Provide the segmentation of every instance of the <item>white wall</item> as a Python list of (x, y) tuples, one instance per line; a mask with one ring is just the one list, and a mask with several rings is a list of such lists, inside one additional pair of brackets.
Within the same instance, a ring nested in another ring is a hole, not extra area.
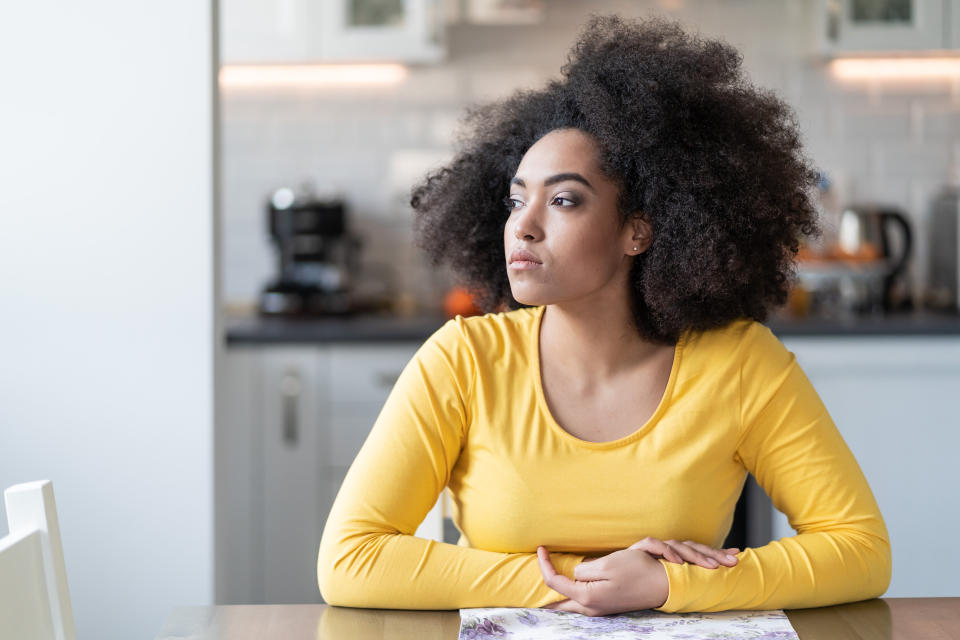
[[(0, 464), (0, 487), (45, 477), (53, 480), (78, 638), (102, 640), (154, 637), (173, 606), (212, 603), (212, 501), (213, 371), (219, 326), (215, 312), (216, 132), (215, 1), (173, 0), (158, 2), (46, 0), (6, 4), (0, 15)], [(0, 535), (7, 532), (3, 513)]]

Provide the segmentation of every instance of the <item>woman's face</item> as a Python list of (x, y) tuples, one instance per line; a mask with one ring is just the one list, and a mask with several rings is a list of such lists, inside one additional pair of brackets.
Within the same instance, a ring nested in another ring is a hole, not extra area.
[[(600, 172), (598, 148), (592, 137), (577, 129), (558, 129), (547, 134), (530, 147), (522, 159), (511, 184), (507, 205), (510, 210), (504, 229), (504, 245), (509, 280), (514, 298), (523, 304), (536, 305), (582, 300), (600, 301), (627, 295), (627, 279), (633, 257), (647, 248), (650, 240), (650, 226), (639, 216), (633, 216), (629, 224), (622, 225), (617, 209), (618, 189), (617, 184)], [(513, 252), (520, 249), (530, 252), (538, 263), (511, 261)]]

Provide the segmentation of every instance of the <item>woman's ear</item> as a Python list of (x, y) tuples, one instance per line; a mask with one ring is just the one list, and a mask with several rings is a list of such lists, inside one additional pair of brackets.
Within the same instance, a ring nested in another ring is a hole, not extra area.
[(629, 255), (637, 255), (647, 250), (652, 242), (652, 226), (649, 221), (649, 217), (646, 213), (637, 211), (630, 216), (630, 227), (632, 234), (628, 241), (629, 245), (626, 252)]

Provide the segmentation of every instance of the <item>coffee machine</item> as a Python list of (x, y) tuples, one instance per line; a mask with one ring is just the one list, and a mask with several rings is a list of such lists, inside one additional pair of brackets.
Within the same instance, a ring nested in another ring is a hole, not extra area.
[(309, 187), (296, 192), (287, 186), (273, 192), (266, 206), (269, 235), (276, 249), (278, 261), (278, 275), (264, 287), (259, 298), (259, 312), (264, 315), (345, 315), (357, 310), (352, 303), (352, 275), (358, 271), (358, 252), (362, 245), (362, 240), (349, 231), (346, 203), (337, 196), (317, 197)]

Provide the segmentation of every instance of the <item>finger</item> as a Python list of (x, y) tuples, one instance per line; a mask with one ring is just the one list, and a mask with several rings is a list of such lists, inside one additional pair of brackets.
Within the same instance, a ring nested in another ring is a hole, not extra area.
[(575, 581), (592, 581), (609, 579), (609, 569), (605, 563), (600, 563), (598, 559), (581, 562), (574, 569), (574, 577)]
[(704, 554), (705, 556), (712, 557), (720, 563), (730, 565), (734, 565), (738, 562), (736, 556), (731, 556), (724, 550), (715, 549), (704, 544), (689, 540), (683, 543), (686, 544), (694, 548)]
[(714, 569), (719, 567), (719, 563), (712, 558), (707, 556), (686, 544), (673, 540), (668, 540), (664, 542), (671, 547), (687, 561), (707, 568)]
[(631, 545), (627, 549), (639, 549), (656, 556), (661, 556), (674, 563), (683, 564), (684, 560), (670, 547), (664, 544), (661, 540), (649, 536)]
[(541, 571), (544, 577), (545, 584), (553, 590), (574, 600), (580, 600), (584, 599), (585, 593), (585, 583), (578, 583), (562, 574), (558, 573), (552, 564), (548, 552), (545, 547), (540, 546), (537, 549), (538, 560)]
[(686, 561), (671, 547), (660, 540), (649, 536), (631, 545), (628, 549), (639, 549), (645, 551), (654, 555), (661, 556), (673, 563), (682, 564)]

